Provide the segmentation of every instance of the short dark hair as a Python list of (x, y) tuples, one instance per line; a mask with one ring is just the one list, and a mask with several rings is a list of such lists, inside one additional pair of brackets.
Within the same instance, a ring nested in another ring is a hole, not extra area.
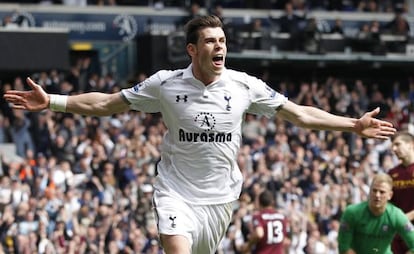
[(261, 207), (267, 207), (272, 205), (274, 201), (274, 197), (271, 191), (267, 190), (266, 190), (262, 192), (261, 192), (259, 196), (259, 203)]
[(398, 132), (392, 139), (393, 141), (398, 138), (400, 138), (404, 141), (408, 143), (410, 142), (414, 142), (414, 134), (413, 136), (410, 132), (406, 131), (400, 131), (402, 132)]
[(186, 31), (186, 44), (193, 43), (191, 44), (196, 44), (199, 38), (199, 31), (204, 28), (210, 27), (213, 28), (218, 27), (223, 28), (223, 24), (220, 19), (217, 16), (213, 15), (209, 15), (207, 16), (203, 16), (197, 17), (191, 20), (187, 23), (185, 27)]

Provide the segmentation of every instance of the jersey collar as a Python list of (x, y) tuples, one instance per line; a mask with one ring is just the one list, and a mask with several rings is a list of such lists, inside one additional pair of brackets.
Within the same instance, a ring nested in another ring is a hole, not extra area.
[[(197, 80), (194, 76), (192, 70), (192, 64), (188, 64), (190, 65), (185, 69), (183, 70), (183, 74), (182, 78), (185, 79), (192, 79)], [(220, 75), (220, 79), (213, 83), (216, 83), (221, 80), (226, 79), (228, 77), (227, 72), (227, 68), (224, 68), (222, 74)]]
[(195, 78), (192, 71), (192, 64), (190, 64), (185, 70), (184, 68), (183, 75), (183, 79), (195, 79)]

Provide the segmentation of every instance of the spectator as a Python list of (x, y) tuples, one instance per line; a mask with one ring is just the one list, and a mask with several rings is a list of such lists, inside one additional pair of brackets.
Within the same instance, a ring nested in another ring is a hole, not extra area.
[(342, 19), (338, 18), (336, 18), (333, 26), (330, 31), (330, 33), (335, 34), (339, 34), (343, 35), (344, 34), (344, 30), (343, 23)]
[(383, 92), (378, 89), (375, 89), (375, 85), (374, 84), (374, 89), (371, 93), (371, 98), (370, 102), (367, 106), (368, 110), (370, 108), (381, 107), (382, 110), (383, 108), (382, 116), (385, 117), (388, 115), (390, 109), (390, 105), (385, 101)]
[(371, 22), (363, 24), (359, 32), (358, 32), (356, 40), (353, 43), (353, 49), (356, 51), (370, 52), (374, 54), (386, 54), (386, 48), (384, 43), (381, 39), (381, 34), (382, 32), (378, 21), (375, 20)]
[(305, 254), (305, 249), (307, 242), (308, 235), (307, 232), (307, 221), (305, 218), (306, 215), (302, 213), (298, 210), (297, 209), (294, 213), (292, 210), (292, 213), (288, 213), (289, 217), (289, 221), (290, 231), (289, 230), (290, 238), (291, 242), (289, 246), (289, 254)]
[(328, 247), (324, 240), (321, 236), (321, 232), (319, 231), (316, 223), (310, 223), (309, 230), (309, 236), (307, 240), (307, 244), (305, 248), (305, 249), (307, 253), (318, 254), (323, 254), (328, 253)]
[(269, 33), (268, 29), (263, 26), (261, 19), (254, 19), (252, 22), (247, 25), (246, 33), (242, 33), (247, 35), (243, 37), (243, 47), (247, 49), (253, 49), (258, 50), (265, 49), (267, 40), (269, 39)]
[[(394, 17), (391, 21), (384, 25), (383, 29), (388, 33), (392, 35), (396, 36), (395, 40), (390, 43), (389, 42), (389, 46), (390, 51), (395, 52), (405, 52), (405, 47), (407, 43), (410, 38), (410, 26), (407, 20), (401, 12), (396, 12)], [(398, 38), (398, 37), (402, 37), (403, 38)]]
[(380, 11), (379, 6), (377, 2), (378, 1), (372, 0), (363, 0), (359, 2), (357, 9), (358, 11), (365, 12), (375, 13)]
[(36, 154), (42, 154), (46, 156), (50, 156), (51, 151), (49, 150), (52, 145), (51, 134), (54, 133), (53, 126), (52, 113), (45, 111), (36, 114), (32, 114), (32, 119), (33, 125), (31, 129), (31, 134), (33, 138), (35, 149)]
[(318, 28), (315, 17), (311, 17), (307, 22), (303, 32), (304, 32), (304, 39), (303, 44), (304, 42), (303, 48), (307, 53), (314, 54), (318, 54), (323, 53), (322, 44), (321, 46), (322, 35), (321, 31)]
[(26, 150), (30, 150), (35, 151), (35, 149), (32, 137), (29, 128), (31, 124), (30, 120), (26, 117), (24, 113), (20, 111), (15, 111), (14, 114), (14, 119), (12, 123), (11, 124), (10, 132), (11, 138), (14, 143), (16, 146), (16, 154), (21, 157), (24, 158), (26, 154)]
[(100, 237), (97, 231), (97, 228), (91, 225), (87, 227), (86, 238), (86, 247), (85, 249), (86, 253), (102, 253), (103, 251), (104, 244), (103, 243), (103, 238), (100, 238)]
[(216, 2), (215, 2), (212, 9), (211, 10), (211, 14), (216, 16), (219, 17), (222, 22), (226, 27), (230, 25), (231, 25), (232, 21), (231, 18), (226, 17), (224, 14), (224, 8), (222, 4), (218, 1)]
[(295, 14), (293, 6), (294, 5), (290, 2), (286, 2), (284, 10), (284, 14), (278, 19), (277, 23), (279, 26), (279, 31), (277, 32), (284, 33), (288, 33), (290, 36), (290, 41), (291, 49), (294, 50), (300, 50), (301, 48), (300, 44), (302, 40), (301, 35), (302, 32), (306, 22), (305, 18)]
[[(11, 105), (6, 101), (5, 101), (3, 96), (0, 99), (0, 110), (5, 118), (6, 119), (7, 119), (9, 124), (13, 122), (14, 118), (14, 114), (11, 108)], [(2, 84), (1, 89), (1, 95), (3, 95), (7, 91), (12, 89), (12, 87), (11, 83), (7, 83), (9, 82)]]
[(196, 0), (192, 0), (190, 5), (187, 10), (188, 14), (186, 16), (179, 20), (179, 21), (176, 25), (178, 29), (183, 29), (185, 25), (189, 21), (194, 18), (202, 16), (201, 15), (201, 7), (200, 3)]
[(253, 144), (254, 141), (259, 137), (264, 135), (266, 131), (260, 123), (256, 116), (252, 114), (247, 114), (246, 117), (245, 123), (243, 126), (243, 136), (245, 139), (244, 143), (249, 144)]

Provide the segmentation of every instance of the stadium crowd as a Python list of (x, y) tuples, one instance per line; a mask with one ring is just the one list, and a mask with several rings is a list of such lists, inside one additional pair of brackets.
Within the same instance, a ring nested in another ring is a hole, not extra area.
[[(0, 144), (15, 143), (17, 157), (2, 153), (0, 168), (0, 253), (162, 253), (158, 240), (154, 216), (151, 209), (152, 187), (160, 154), (159, 146), (165, 129), (158, 114), (146, 114), (132, 111), (106, 118), (86, 117), (50, 111), (35, 113), (14, 110), (1, 98), (0, 107)], [(278, 208), (289, 217), (290, 253), (337, 253), (337, 237), (340, 215), (347, 204), (359, 202), (366, 199), (370, 180), (376, 172), (385, 171), (397, 163), (391, 151), (389, 141), (364, 140), (355, 135), (329, 131), (317, 132), (301, 129), (275, 118), (270, 119), (247, 115), (243, 130), (244, 142), (237, 161), (245, 179), (242, 195), (234, 210), (233, 221), (218, 252), (224, 254), (239, 253), (248, 233), (246, 227), (257, 204), (257, 195), (266, 188), (274, 193)], [(358, 79), (349, 84), (336, 77), (328, 77), (324, 81), (280, 82), (276, 88), (297, 103), (316, 106), (331, 112), (357, 117), (367, 110), (381, 106), (381, 118), (392, 121), (399, 130), (414, 128), (414, 81), (409, 79), (404, 82), (395, 82), (391, 93), (384, 93), (378, 85)], [(84, 59), (67, 76), (56, 71), (38, 73), (33, 77), (49, 92), (68, 94), (92, 91), (112, 92), (144, 79), (146, 75), (141, 73), (129, 84), (120, 84), (110, 76), (90, 75), (84, 68), (89, 61)], [(21, 77), (17, 77), (11, 82), (5, 82), (2, 86), (2, 93), (9, 89), (27, 89)]]

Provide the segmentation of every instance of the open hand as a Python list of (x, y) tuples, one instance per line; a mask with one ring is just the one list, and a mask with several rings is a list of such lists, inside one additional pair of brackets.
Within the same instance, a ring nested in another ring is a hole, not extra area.
[(13, 104), (12, 107), (15, 109), (22, 109), (32, 111), (40, 111), (48, 108), (49, 102), (49, 97), (47, 93), (43, 89), (40, 85), (36, 84), (32, 79), (28, 78), (26, 80), (28, 84), (33, 90), (28, 91), (8, 90), (4, 95), (5, 100)]
[(396, 129), (393, 127), (392, 123), (374, 118), (381, 110), (378, 108), (366, 113), (360, 118), (358, 119), (355, 127), (356, 129), (356, 133), (361, 136), (367, 138), (387, 139), (392, 136), (396, 133)]

